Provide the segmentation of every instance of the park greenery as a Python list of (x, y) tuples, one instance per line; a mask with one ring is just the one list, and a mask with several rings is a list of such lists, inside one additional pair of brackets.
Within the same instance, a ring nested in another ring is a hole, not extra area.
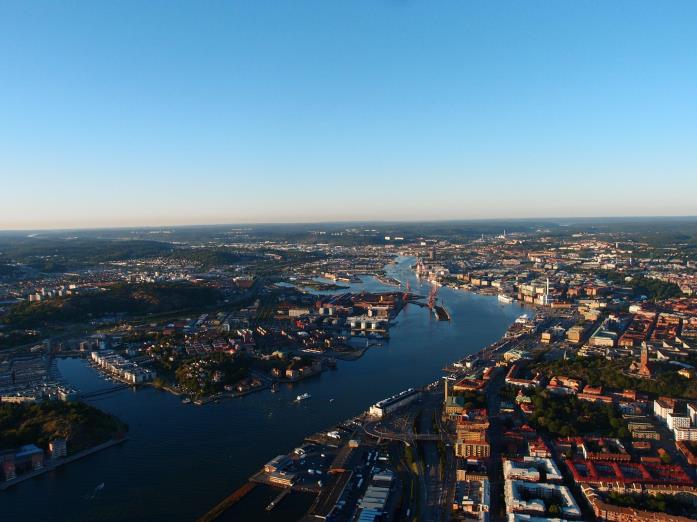
[(218, 352), (210, 355), (203, 359), (196, 358), (185, 361), (175, 370), (175, 377), (178, 385), (186, 392), (198, 398), (208, 396), (222, 392), (227, 385), (233, 386), (249, 375), (249, 368), (250, 362), (247, 357), (235, 356)]
[(151, 257), (169, 254), (173, 249), (172, 245), (164, 242), (148, 240), (112, 240), (93, 238), (31, 238), (8, 238), (4, 241), (0, 241), (0, 249), (5, 260), (25, 264), (37, 270), (44, 272), (59, 272), (76, 269), (105, 262)]
[(106, 290), (35, 302), (25, 301), (14, 306), (2, 319), (2, 323), (17, 328), (35, 328), (51, 324), (75, 322), (112, 315), (133, 316), (183, 310), (212, 305), (219, 299), (218, 291), (212, 288), (185, 283), (155, 283), (151, 284), (116, 284)]
[(235, 251), (221, 248), (208, 248), (206, 249), (181, 249), (174, 251), (171, 255), (172, 258), (188, 261), (193, 263), (204, 269), (235, 264), (245, 259), (243, 255)]
[(634, 297), (645, 296), (649, 299), (654, 301), (658, 301), (681, 296), (682, 292), (678, 286), (674, 283), (646, 277), (642, 275), (633, 274), (611, 270), (600, 270), (595, 272), (596, 277), (603, 279), (615, 285), (630, 288)]
[(655, 396), (666, 395), (691, 399), (697, 398), (697, 382), (680, 376), (677, 372), (679, 368), (669, 364), (654, 364), (655, 378), (647, 379), (632, 376), (627, 373), (629, 362), (621, 359), (610, 361), (600, 357), (578, 357), (565, 360), (560, 360), (537, 364), (534, 368), (549, 377), (561, 375), (580, 380), (585, 384), (619, 390), (632, 389)]
[(462, 392), (454, 392), (452, 397), (459, 397), (462, 402), (464, 409), (468, 410), (486, 408), (486, 396), (481, 393), (473, 391), (464, 391)]
[(20, 273), (20, 269), (17, 267), (7, 263), (0, 262), (0, 278), (6, 277), (11, 278), (16, 276)]
[(659, 494), (653, 495), (612, 492), (607, 495), (606, 500), (609, 504), (625, 507), (635, 508), (641, 510), (668, 514), (693, 518), (697, 511), (694, 505), (680, 500), (676, 495), (671, 495)]
[(36, 331), (29, 330), (14, 330), (7, 332), (0, 331), (0, 350), (34, 342), (40, 339)]
[(565, 396), (555, 395), (543, 390), (535, 392), (532, 398), (534, 410), (530, 419), (532, 426), (551, 435), (564, 437), (588, 435), (627, 438), (629, 434), (625, 423), (613, 405), (607, 404), (601, 404), (580, 400), (574, 396)]
[(117, 418), (85, 403), (81, 402), (46, 401), (38, 403), (0, 403), (0, 450), (9, 449), (26, 444), (34, 444), (46, 450), (50, 441), (57, 438), (65, 438), (70, 454), (96, 445), (122, 435), (128, 430), (127, 426)]
[(631, 285), (635, 295), (645, 295), (650, 299), (656, 301), (660, 301), (674, 297), (678, 297), (682, 295), (680, 288), (674, 283), (654, 279), (641, 276), (633, 279), (632, 278)]

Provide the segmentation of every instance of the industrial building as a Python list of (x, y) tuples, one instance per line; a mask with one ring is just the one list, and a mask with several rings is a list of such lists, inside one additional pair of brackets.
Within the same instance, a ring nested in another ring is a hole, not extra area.
[(381, 418), (389, 414), (421, 397), (421, 391), (410, 388), (408, 389), (388, 398), (382, 400), (371, 406), (369, 410), (369, 414), (374, 417)]
[(385, 513), (385, 509), (390, 497), (395, 475), (390, 471), (386, 470), (375, 473), (372, 478), (370, 484), (363, 495), (358, 501), (358, 511), (356, 519), (359, 522), (373, 522)]

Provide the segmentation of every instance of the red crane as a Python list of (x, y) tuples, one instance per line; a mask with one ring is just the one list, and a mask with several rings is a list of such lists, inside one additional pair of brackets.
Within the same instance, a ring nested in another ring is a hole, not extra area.
[(437, 296), (438, 292), (438, 287), (434, 285), (433, 285), (430, 291), (428, 299), (428, 307), (429, 309), (433, 309), (436, 303)]

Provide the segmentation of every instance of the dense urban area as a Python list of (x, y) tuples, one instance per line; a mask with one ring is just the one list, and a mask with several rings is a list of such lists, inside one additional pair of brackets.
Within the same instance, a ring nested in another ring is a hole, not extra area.
[[(314, 495), (303, 521), (467, 520), (525, 522), (589, 520), (679, 522), (697, 518), (697, 221), (688, 219), (541, 221), (204, 227), (0, 234), (0, 491), (83, 458), (129, 441), (128, 425), (100, 408), (96, 397), (149, 386), (180, 398), (182, 408), (204, 408), (253, 393), (270, 393), (325, 372), (351, 372), (351, 362), (391, 342), (390, 332), (406, 307), (416, 307), (436, 321), (456, 320), (440, 292), (445, 287), (520, 306), (519, 316), (498, 341), (447, 365), (433, 382), (415, 382), (374, 404), (358, 404), (364, 413), (300, 440), (287, 441), (294, 449), (260, 465), (247, 482), (199, 518), (213, 521), (238, 505), (254, 488), (272, 488), (276, 494), (265, 510), (272, 512), (297, 493)], [(82, 393), (60, 374), (57, 360), (81, 357), (110, 384), (97, 392)], [(404, 261), (425, 292), (394, 276), (388, 268)], [(352, 285), (370, 276), (391, 291), (351, 291)], [(313, 401), (310, 393), (298, 393), (293, 402)]]

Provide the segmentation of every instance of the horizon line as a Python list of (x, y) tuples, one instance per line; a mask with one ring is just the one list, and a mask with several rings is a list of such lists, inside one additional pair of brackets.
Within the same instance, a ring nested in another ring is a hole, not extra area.
[(36, 228), (25, 227), (13, 228), (0, 228), (0, 233), (49, 232), (55, 232), (117, 230), (149, 230), (161, 228), (193, 228), (237, 226), (254, 227), (264, 226), (305, 225), (379, 224), (418, 224), (484, 222), (548, 222), (552, 221), (627, 220), (651, 220), (680, 219), (693, 220), (697, 219), (697, 214), (687, 214), (685, 215), (635, 215), (601, 216), (563, 216), (502, 218), (455, 218), (433, 219), (402, 219), (390, 220), (386, 219), (366, 220), (291, 221), (209, 223), (191, 224), (182, 223), (174, 224), (152, 224), (101, 226), (50, 227)]

